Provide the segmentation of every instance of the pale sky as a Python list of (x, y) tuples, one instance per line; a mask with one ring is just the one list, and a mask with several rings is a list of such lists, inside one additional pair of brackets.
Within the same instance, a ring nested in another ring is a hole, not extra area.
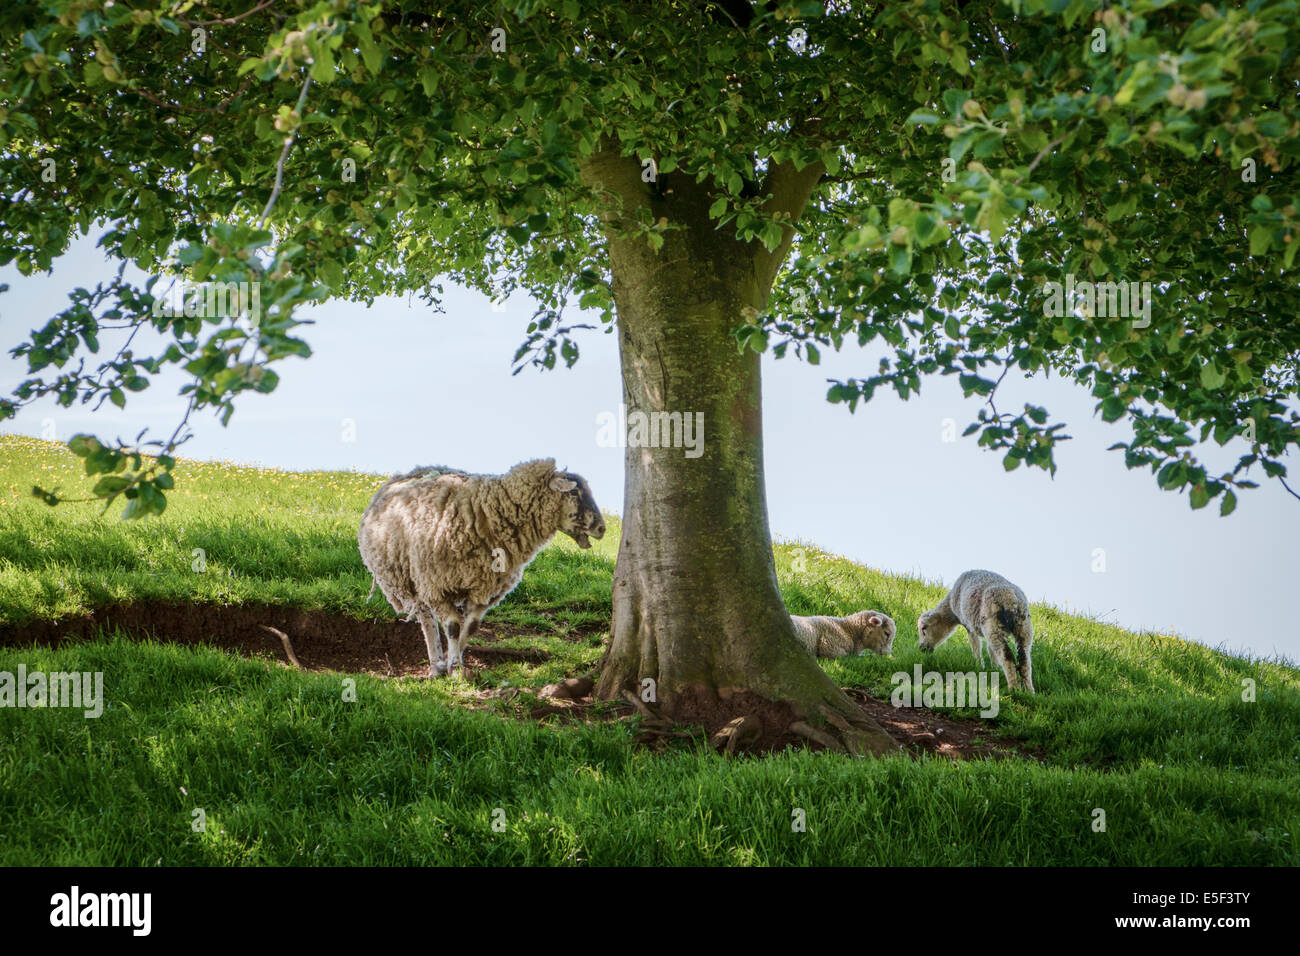
[[(1288, 603), (1300, 572), (1300, 502), (1260, 475), (1261, 488), (1242, 493), (1236, 513), (1220, 519), (1216, 504), (1193, 513), (1185, 496), (1159, 491), (1149, 471), (1126, 471), (1121, 453), (1104, 449), (1130, 436), (1127, 426), (1102, 424), (1086, 390), (1056, 379), (1005, 379), (997, 398), (1000, 409), (1043, 404), (1075, 439), (1058, 446), (1056, 479), (1034, 468), (1005, 473), (1000, 455), (979, 449), (973, 437), (944, 442), (944, 419), (955, 419), (958, 436), (980, 405), (963, 399), (954, 378), (933, 378), (908, 402), (882, 390), (855, 414), (825, 401), (828, 378), (864, 377), (875, 368), (876, 356), (851, 345), (839, 354), (823, 352), (821, 366), (764, 358), (764, 415), (768, 504), (772, 531), (880, 569), (949, 584), (967, 568), (992, 568), (1016, 582), (1033, 599), (1136, 630), (1158, 630), (1227, 649), (1300, 660), (1300, 630)], [(533, 308), (519, 296), (495, 314), (482, 296), (447, 285), (446, 314), (433, 314), (418, 300), (381, 300), (372, 308), (336, 302), (306, 313), (318, 323), (299, 330), (316, 355), (277, 364), (282, 381), (274, 394), (242, 397), (228, 429), (206, 414), (191, 421), (195, 435), (180, 454), (295, 469), (351, 469), (382, 474), (434, 463), (498, 473), (523, 460), (547, 456), (586, 476), (601, 507), (622, 514), (623, 450), (597, 444), (598, 415), (617, 412), (621, 394), (616, 338), (585, 332), (575, 369), (511, 374), (511, 360)], [(11, 291), (0, 295), (0, 390), (7, 395), (26, 372), (7, 352), (67, 304), (66, 291), (110, 278), (113, 270), (87, 239), (56, 263), (53, 276), (21, 277), (12, 267), (0, 270)], [(175, 390), (184, 380), (174, 375), (129, 398), (125, 412), (106, 404), (93, 418), (83, 406), (64, 410), (47, 401), (27, 408), (3, 430), (65, 441), (79, 430), (131, 440), (147, 424), (158, 438), (169, 434), (185, 408)], [(1211, 469), (1234, 463), (1241, 448), (1208, 446)], [(100, 355), (111, 358), (116, 340), (104, 335)]]

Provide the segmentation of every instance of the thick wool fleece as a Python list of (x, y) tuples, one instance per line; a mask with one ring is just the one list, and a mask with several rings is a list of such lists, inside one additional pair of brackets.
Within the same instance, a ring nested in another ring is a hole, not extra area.
[(390, 603), (400, 612), (411, 613), (422, 605), (432, 609), (440, 620), (457, 619), (474, 607), (485, 611), (506, 596), (521, 580), (524, 568), (561, 526), (564, 509), (563, 495), (548, 487), (556, 472), (554, 459), (522, 463), (503, 476), (474, 475), (448, 468), (422, 468), (394, 478), (381, 487), (364, 513), (358, 538), (362, 558)]
[(896, 629), (894, 621), (880, 611), (866, 610), (844, 617), (817, 616), (807, 617), (791, 615), (798, 639), (814, 656), (830, 658), (857, 654), (867, 649), (883, 656), (890, 653)]

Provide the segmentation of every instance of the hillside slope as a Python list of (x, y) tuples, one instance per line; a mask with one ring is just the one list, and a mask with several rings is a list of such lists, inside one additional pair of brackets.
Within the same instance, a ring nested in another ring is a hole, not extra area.
[[(586, 553), (560, 537), (541, 553), (518, 589), (484, 622), (495, 656), (467, 682), (386, 679), (384, 665), (356, 668), (354, 699), (346, 700), (340, 673), (299, 673), (256, 657), (183, 647), (112, 632), (54, 646), (32, 646), (23, 636), (104, 607), (276, 607), (328, 613), (344, 620), (338, 639), (364, 642), (368, 622), (394, 620), (381, 598), (366, 602), (370, 582), (354, 544), (358, 516), (383, 477), (345, 473), (298, 473), (186, 461), (162, 518), (127, 524), (91, 505), (46, 506), (29, 495), (33, 484), (80, 491), (79, 461), (54, 443), (0, 435), (0, 670), (103, 671), (104, 716), (86, 720), (78, 710), (0, 708), (0, 863), (631, 863), (962, 863), (1207, 864), (1300, 863), (1300, 672), (1282, 662), (1241, 659), (1166, 635), (1135, 633), (1035, 605), (1035, 697), (1005, 698), (988, 726), (1037, 758), (960, 761), (903, 755), (873, 762), (805, 751), (728, 762), (686, 742), (659, 756), (633, 744), (628, 721), (523, 721), (500, 694), (580, 673), (596, 664), (607, 632), (618, 523)], [(868, 569), (803, 544), (777, 546), (778, 574), (791, 612), (836, 614), (871, 606), (893, 615), (899, 626), (894, 655), (825, 662), (834, 679), (888, 700), (896, 672), (974, 669), (962, 632), (929, 657), (916, 648), (915, 618), (943, 595), (940, 586)], [(413, 673), (385, 649), (388, 674)], [(191, 828), (195, 808), (205, 809), (207, 830)], [(806, 831), (791, 828), (794, 810), (804, 810)]]

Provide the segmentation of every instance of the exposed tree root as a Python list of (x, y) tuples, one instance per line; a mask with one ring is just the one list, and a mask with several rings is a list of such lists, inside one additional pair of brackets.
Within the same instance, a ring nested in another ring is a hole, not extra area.
[(663, 715), (644, 701), (633, 691), (626, 689), (621, 694), (637, 711), (640, 718), (637, 741), (644, 744), (662, 743), (665, 738), (694, 739), (695, 735), (686, 731), (678, 730), (676, 722), (670, 718)]
[(856, 756), (879, 755), (897, 751), (899, 746), (880, 726), (859, 709), (857, 714), (847, 716), (822, 704), (819, 709), (829, 724), (836, 728), (847, 752)]
[(736, 717), (714, 734), (710, 741), (712, 748), (723, 751), (728, 755), (733, 755), (739, 750), (743, 751), (760, 739), (762, 735), (761, 721), (751, 715)]
[(298, 670), (306, 670), (297, 657), (287, 634), (279, 629), (266, 625), (260, 625), (262, 629), (277, 636), (280, 640), (290, 663)]

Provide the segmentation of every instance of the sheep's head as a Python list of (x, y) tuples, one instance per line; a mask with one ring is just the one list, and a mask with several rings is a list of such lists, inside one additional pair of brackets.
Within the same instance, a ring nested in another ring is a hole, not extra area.
[(891, 655), (896, 630), (895, 622), (887, 615), (878, 611), (870, 610), (861, 612), (854, 616), (858, 625), (858, 634), (854, 641), (854, 649), (857, 654), (869, 650), (881, 656)]
[(919, 646), (922, 651), (932, 651), (946, 640), (956, 625), (945, 626), (937, 617), (934, 612), (930, 611), (919, 616), (917, 625)]
[(549, 482), (550, 489), (562, 495), (561, 530), (572, 538), (580, 548), (587, 549), (591, 547), (590, 538), (602, 539), (605, 533), (605, 521), (586, 481), (579, 475), (558, 469)]

